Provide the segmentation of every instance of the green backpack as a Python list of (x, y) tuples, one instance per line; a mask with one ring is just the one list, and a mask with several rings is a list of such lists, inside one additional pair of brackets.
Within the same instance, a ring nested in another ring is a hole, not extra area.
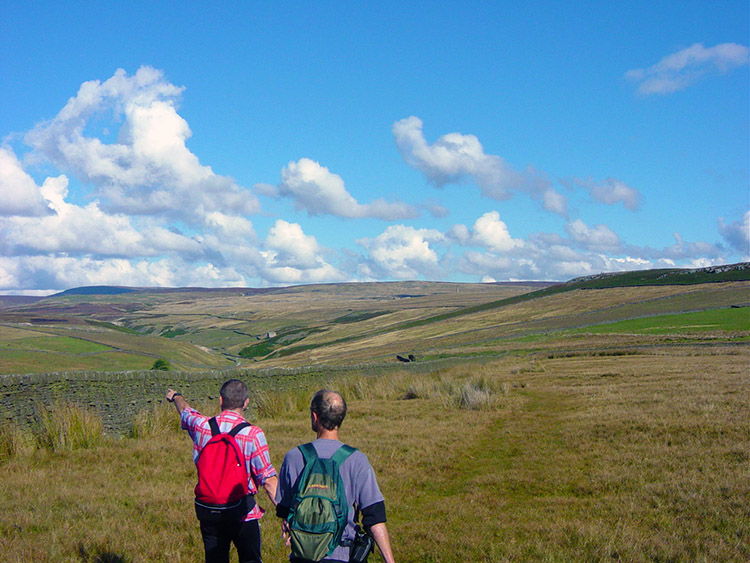
[(319, 561), (331, 554), (340, 543), (343, 532), (347, 524), (349, 509), (345, 490), (339, 469), (344, 462), (356, 449), (343, 444), (330, 459), (320, 459), (312, 443), (298, 446), (304, 458), (305, 465), (299, 479), (293, 505), (287, 518), (290, 531), (292, 552), (294, 556), (312, 561)]

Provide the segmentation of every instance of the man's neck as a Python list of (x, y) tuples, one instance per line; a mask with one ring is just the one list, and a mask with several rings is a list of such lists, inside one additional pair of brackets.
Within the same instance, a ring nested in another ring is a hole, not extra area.
[(231, 412), (236, 414), (244, 418), (243, 413), (244, 409), (243, 408), (239, 408), (237, 409), (224, 409), (224, 412)]
[(339, 440), (338, 433), (338, 429), (330, 430), (320, 427), (317, 432), (317, 439)]

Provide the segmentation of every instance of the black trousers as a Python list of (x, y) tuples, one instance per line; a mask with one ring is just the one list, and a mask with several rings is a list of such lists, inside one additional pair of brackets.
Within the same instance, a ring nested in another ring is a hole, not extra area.
[(240, 563), (262, 563), (261, 554), (261, 538), (259, 524), (257, 520), (234, 523), (215, 523), (199, 522), (204, 545), (206, 563), (229, 563), (229, 552), (231, 543), (234, 543), (238, 553)]

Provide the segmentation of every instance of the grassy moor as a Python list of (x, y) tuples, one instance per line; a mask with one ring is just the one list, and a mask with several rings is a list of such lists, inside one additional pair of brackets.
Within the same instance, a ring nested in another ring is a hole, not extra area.
[[(307, 410), (312, 392), (325, 385), (342, 392), (350, 405), (341, 438), (369, 455), (384, 494), (396, 559), (402, 562), (746, 562), (750, 554), (750, 264), (694, 270), (665, 270), (596, 276), (564, 283), (463, 284), (418, 282), (343, 284), (260, 289), (184, 289), (85, 288), (42, 299), (0, 298), (0, 559), (4, 562), (194, 562), (202, 559), (202, 544), (192, 505), (195, 473), (188, 436), (179, 430), (176, 412), (163, 399), (167, 386), (179, 388), (191, 403), (208, 415), (218, 411), (218, 388), (229, 376), (244, 379), (254, 394), (249, 418), (265, 430), (277, 468), (286, 450), (312, 438)], [(269, 512), (262, 520), (264, 562), (280, 563), (287, 559), (277, 520), (266, 497), (257, 499)], [(150, 369), (164, 359), (170, 370)]]

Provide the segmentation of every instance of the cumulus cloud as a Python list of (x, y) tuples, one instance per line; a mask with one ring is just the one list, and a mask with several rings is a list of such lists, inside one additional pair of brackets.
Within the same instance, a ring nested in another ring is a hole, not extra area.
[(499, 200), (505, 200), (511, 197), (514, 192), (523, 192), (540, 201), (548, 211), (564, 216), (567, 212), (567, 202), (564, 196), (555, 191), (549, 179), (531, 167), (522, 172), (514, 170), (499, 156), (485, 153), (483, 147), (476, 136), (457, 133), (449, 133), (442, 136), (431, 145), (426, 140), (422, 131), (423, 123), (419, 118), (412, 116), (396, 122), (392, 129), (398, 149), (405, 162), (422, 172), (428, 181), (439, 187), (452, 183), (459, 183), (471, 179), (479, 186), (484, 196)]
[[(591, 226), (579, 219), (566, 223), (564, 236), (554, 233), (535, 233), (524, 239), (514, 238), (497, 211), (490, 211), (479, 217), (472, 226), (457, 224), (444, 233), (401, 225), (391, 226), (376, 238), (357, 241), (367, 252), (365, 259), (360, 261), (358, 271), (364, 279), (438, 279), (458, 272), (476, 281), (505, 280), (565, 280), (575, 277), (599, 273), (654, 268), (692, 267), (722, 263), (726, 256), (721, 246), (702, 241), (688, 242), (675, 232), (675, 244), (659, 249), (626, 244), (612, 229), (602, 224)], [(463, 252), (458, 252), (458, 246), (467, 247)]]
[(320, 247), (314, 236), (306, 235), (299, 224), (287, 222), (283, 220), (277, 220), (275, 224), (270, 230), (265, 242), (265, 250), (260, 252), (265, 260), (263, 272), (265, 278), (275, 283), (297, 283), (331, 281), (342, 281), (346, 277), (324, 259), (324, 249)]
[(692, 260), (700, 258), (710, 261), (711, 265), (724, 255), (724, 250), (721, 246), (711, 243), (703, 241), (690, 242), (684, 240), (680, 233), (674, 232), (673, 236), (676, 242), (657, 253), (658, 257), (676, 260)]
[(505, 253), (525, 246), (522, 240), (512, 238), (506, 225), (501, 219), (498, 211), (492, 211), (484, 214), (476, 221), (473, 227), (473, 233), (470, 240), (474, 243), (482, 246), (494, 252)]
[(619, 236), (605, 225), (601, 224), (594, 227), (589, 227), (582, 220), (578, 219), (567, 224), (564, 228), (576, 245), (589, 250), (597, 251), (618, 252), (621, 248), (621, 244)]
[(649, 67), (629, 70), (625, 75), (626, 78), (638, 84), (638, 92), (643, 95), (668, 94), (684, 89), (711, 73), (726, 73), (734, 69), (748, 64), (749, 56), (748, 47), (734, 43), (725, 43), (707, 48), (700, 43), (696, 43), (689, 47), (664, 57), (657, 63)]
[(729, 245), (739, 253), (745, 259), (750, 259), (750, 211), (746, 211), (741, 220), (727, 224), (723, 218), (719, 218), (719, 223), (718, 228), (720, 234)]
[(13, 151), (6, 148), (0, 147), (0, 192), (2, 196), (0, 200), (0, 216), (31, 216), (35, 217), (47, 215), (53, 212), (42, 195), (40, 188), (25, 170)]
[(143, 287), (177, 287), (196, 286), (227, 287), (246, 286), (246, 279), (232, 267), (220, 268), (211, 264), (197, 265), (183, 261), (178, 257), (171, 257), (154, 260), (133, 260), (122, 258), (100, 258), (88, 256), (80, 257), (38, 255), (21, 257), (0, 257), (0, 288), (13, 288), (24, 287), (30, 290), (62, 289), (88, 285), (123, 285)]
[[(95, 186), (103, 208), (112, 212), (139, 215), (163, 214), (191, 222), (201, 222), (207, 213), (218, 211), (230, 214), (249, 214), (258, 212), (260, 208), (257, 198), (230, 178), (216, 174), (209, 166), (201, 165), (197, 156), (187, 148), (186, 143), (191, 134), (188, 124), (177, 112), (177, 104), (183, 89), (166, 81), (161, 71), (142, 66), (133, 76), (128, 76), (122, 68), (104, 83), (96, 80), (83, 83), (78, 91), (52, 120), (40, 124), (25, 135), (24, 141), (35, 150), (32, 157), (45, 159), (79, 179)], [(121, 122), (117, 139), (106, 144), (97, 136), (87, 136), (87, 129), (95, 126), (97, 119), (109, 118), (114, 126)]]
[(205, 218), (205, 225), (217, 231), (222, 233), (225, 237), (237, 240), (252, 241), (256, 240), (256, 234), (251, 221), (243, 217), (233, 215), (229, 215), (218, 211), (214, 211), (207, 214)]
[(360, 266), (360, 272), (366, 276), (380, 279), (384, 277), (400, 279), (413, 279), (433, 275), (438, 271), (439, 257), (431, 243), (439, 243), (445, 241), (445, 236), (437, 230), (429, 229), (417, 229), (411, 226), (399, 225), (392, 225), (374, 239), (361, 239), (356, 242), (368, 251), (369, 260)]
[(310, 215), (323, 215), (328, 214), (348, 218), (360, 218), (369, 217), (387, 220), (396, 220), (416, 217), (419, 213), (415, 208), (402, 202), (390, 203), (382, 199), (378, 199), (368, 204), (360, 204), (346, 189), (342, 178), (317, 162), (305, 157), (295, 162), (290, 162), (282, 171), (282, 183), (276, 188), (262, 184), (258, 186), (264, 195), (279, 197), (290, 197), (295, 203), (296, 208), (304, 210)]
[[(107, 284), (157, 286), (244, 286), (264, 276), (267, 260), (260, 252), (260, 243), (248, 216), (261, 210), (255, 195), (204, 165), (185, 145), (191, 134), (188, 124), (179, 114), (176, 107), (183, 89), (170, 84), (159, 71), (144, 66), (131, 76), (120, 69), (108, 80), (84, 82), (55, 117), (19, 137), (30, 149), (21, 160), (8, 145), (0, 147), (0, 272), (0, 289), (7, 291), (63, 289), (77, 285)], [(53, 166), (66, 174), (47, 178), (39, 187), (26, 169), (40, 164)], [(69, 196), (69, 176), (79, 191), (77, 196), (93, 200), (83, 206), (72, 202)]]
[(613, 178), (607, 178), (602, 181), (597, 183), (591, 178), (583, 179), (576, 177), (571, 180), (561, 180), (562, 183), (570, 188), (577, 186), (586, 189), (595, 201), (608, 205), (614, 205), (618, 203), (622, 203), (624, 207), (632, 211), (636, 211), (639, 208), (641, 200), (641, 195), (639, 191), (629, 186), (623, 181)]
[(2, 221), (4, 236), (0, 247), (6, 255), (26, 255), (63, 253), (69, 256), (94, 255), (111, 257), (158, 256), (167, 253), (178, 253), (188, 256), (200, 256), (204, 250), (196, 241), (153, 224), (137, 228), (130, 217), (121, 214), (111, 215), (103, 212), (96, 201), (82, 208), (65, 201), (68, 194), (68, 179), (64, 176), (47, 179), (40, 191), (55, 214), (42, 217), (11, 217)]

